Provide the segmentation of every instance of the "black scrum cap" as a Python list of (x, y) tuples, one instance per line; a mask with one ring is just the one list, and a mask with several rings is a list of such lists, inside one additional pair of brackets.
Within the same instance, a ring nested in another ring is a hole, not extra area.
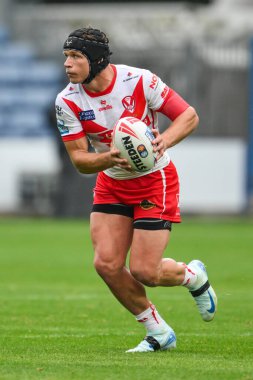
[(76, 30), (69, 34), (67, 39), (64, 44), (63, 49), (66, 50), (76, 50), (80, 52), (87, 57), (89, 62), (90, 68), (89, 76), (85, 79), (83, 83), (90, 83), (98, 73), (102, 71), (110, 62), (110, 57), (111, 53), (109, 47), (109, 41), (105, 34), (98, 29), (88, 28), (82, 28)]

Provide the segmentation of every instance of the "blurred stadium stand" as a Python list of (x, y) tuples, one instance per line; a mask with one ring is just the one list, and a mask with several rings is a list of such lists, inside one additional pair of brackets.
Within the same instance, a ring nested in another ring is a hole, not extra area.
[(7, 29), (8, 28), (2, 27), (0, 24), (0, 42), (1, 46), (6, 45), (4, 44), (8, 41), (9, 37), (9, 33)]
[(0, 28), (0, 85), (1, 89), (0, 96), (0, 137), (34, 137), (38, 136), (42, 137), (52, 134), (47, 114), (50, 107), (60, 86), (61, 78), (61, 73), (58, 66), (54, 61), (45, 59), (42, 61), (38, 57), (36, 52), (35, 45), (28, 42), (13, 42), (6, 29)]
[[(248, 80), (250, 60), (249, 47), (249, 39), (253, 33), (252, 14), (247, 7), (252, 11), (252, 6), (245, 0), (231, 0), (230, 4), (235, 5), (224, 7), (228, 0), (222, 0), (219, 8), (217, 0), (210, 5), (201, 5), (197, 1), (190, 7), (190, 2), (157, 2), (147, 5), (137, 2), (133, 5), (129, 3), (110, 4), (95, 4), (65, 3), (61, 7), (53, 1), (46, 5), (41, 2), (35, 6), (29, 3), (16, 6), (15, 19), (13, 32), (17, 39), (20, 32), (22, 36), (31, 39), (37, 47), (42, 57), (54, 57), (62, 66), (61, 50), (65, 36), (75, 28), (87, 25), (97, 26), (108, 33), (113, 53), (112, 58), (113, 63), (121, 63), (148, 68), (163, 78), (169, 85), (173, 87), (198, 109), (203, 124), (197, 131), (196, 136), (227, 136), (240, 137), (246, 140), (248, 136), (248, 116), (249, 112), (248, 91)], [(240, 100), (238, 103), (238, 93), (240, 93)], [(162, 127), (167, 126), (162, 122)]]

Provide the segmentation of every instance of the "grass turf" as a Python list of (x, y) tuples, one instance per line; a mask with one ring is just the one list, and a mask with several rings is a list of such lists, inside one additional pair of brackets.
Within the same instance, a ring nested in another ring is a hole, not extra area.
[(149, 296), (162, 315), (176, 331), (178, 348), (174, 351), (143, 354), (126, 354), (125, 350), (136, 345), (144, 337), (144, 331), (113, 297), (95, 272), (92, 263), (93, 256), (88, 223), (81, 220), (7, 219), (2, 218), (0, 225), (0, 380), (30, 380), (37, 379), (52, 380), (143, 379), (234, 380), (253, 380), (253, 304), (252, 279), (253, 247), (253, 221), (249, 219), (216, 220), (186, 219), (181, 226), (174, 225), (171, 241), (165, 255), (185, 262), (198, 257), (207, 264), (210, 279), (216, 290), (219, 298), (218, 314), (212, 323), (202, 323), (193, 301), (186, 290), (180, 287), (147, 289)]

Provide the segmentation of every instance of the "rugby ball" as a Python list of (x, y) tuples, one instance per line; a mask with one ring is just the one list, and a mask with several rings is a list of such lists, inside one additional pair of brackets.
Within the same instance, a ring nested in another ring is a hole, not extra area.
[(151, 142), (155, 138), (149, 127), (145, 123), (138, 119), (134, 117), (124, 117), (119, 120), (115, 126), (113, 131), (112, 138), (113, 145), (120, 151), (120, 157), (127, 159), (133, 170), (140, 172), (144, 172), (150, 170), (155, 166), (157, 153), (153, 153), (153, 146)]

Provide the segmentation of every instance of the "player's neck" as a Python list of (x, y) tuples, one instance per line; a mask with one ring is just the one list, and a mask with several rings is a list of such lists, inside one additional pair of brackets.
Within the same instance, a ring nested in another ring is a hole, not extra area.
[(114, 77), (114, 71), (111, 65), (109, 64), (106, 68), (99, 73), (89, 84), (85, 84), (84, 86), (88, 91), (96, 93), (99, 92), (105, 91), (110, 85)]

